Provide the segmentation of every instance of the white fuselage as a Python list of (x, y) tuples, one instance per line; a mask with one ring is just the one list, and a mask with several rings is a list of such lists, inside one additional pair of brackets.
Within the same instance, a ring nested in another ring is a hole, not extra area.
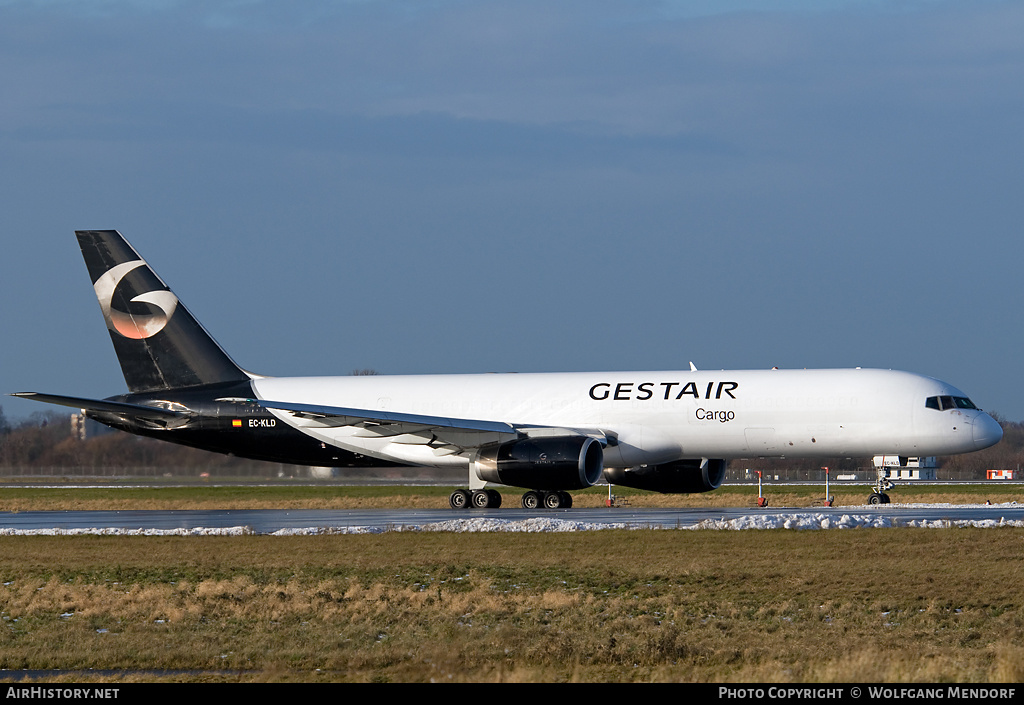
[[(926, 407), (927, 397), (965, 397), (961, 391), (939, 380), (906, 372), (873, 369), (759, 370), (276, 378), (255, 379), (252, 384), (259, 398), (301, 404), (342, 406), (459, 419), (473, 419), (605, 435), (609, 442), (603, 459), (606, 468), (665, 463), (684, 458), (811, 457), (893, 455), (916, 456), (948, 455), (978, 450), (999, 441), (1001, 429), (990, 416), (974, 408), (940, 410)], [(420, 437), (379, 435), (364, 428), (334, 425), (275, 411), (277, 418), (326, 443), (377, 458), (431, 466), (467, 466), (471, 457), (457, 448), (458, 433), (449, 433), (446, 447), (428, 444)]]

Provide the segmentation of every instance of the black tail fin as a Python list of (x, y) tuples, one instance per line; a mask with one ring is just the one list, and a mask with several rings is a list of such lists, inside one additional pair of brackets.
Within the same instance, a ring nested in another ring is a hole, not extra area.
[(75, 231), (130, 392), (138, 392), (189, 387), (213, 383), (246, 381), (251, 378), (233, 362), (126, 240), (115, 230)]

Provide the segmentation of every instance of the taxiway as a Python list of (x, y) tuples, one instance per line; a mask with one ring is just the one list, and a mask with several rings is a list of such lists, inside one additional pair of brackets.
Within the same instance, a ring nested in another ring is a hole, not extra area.
[(509, 509), (471, 511), (396, 509), (320, 510), (72, 511), (31, 511), (0, 514), (0, 535), (31, 533), (223, 533), (227, 531), (251, 534), (299, 533), (378, 533), (388, 531), (447, 530), (452, 531), (565, 531), (621, 528), (632, 529), (729, 529), (907, 527), (957, 525), (993, 526), (1010, 524), (1024, 526), (1024, 506), (1014, 503), (994, 505), (901, 505), (758, 509), (744, 508), (589, 508), (549, 511)]

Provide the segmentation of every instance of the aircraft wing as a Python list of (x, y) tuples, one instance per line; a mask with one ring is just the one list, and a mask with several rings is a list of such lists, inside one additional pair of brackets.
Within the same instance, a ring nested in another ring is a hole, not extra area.
[(426, 429), (446, 429), (517, 435), (517, 428), (505, 422), (450, 418), (386, 411), (304, 404), (256, 399), (254, 402), (265, 408), (286, 411), (300, 418), (319, 420), (324, 426), (355, 426), (367, 424), (377, 426), (394, 427), (388, 435), (420, 432)]
[(439, 456), (463, 453), (486, 445), (514, 440), (523, 436), (586, 436), (594, 438), (604, 446), (610, 441), (602, 430), (590, 429), (562, 428), (484, 420), (441, 417), (389, 411), (360, 409), (254, 399), (250, 400), (265, 408), (287, 412), (309, 428), (327, 428), (350, 427), (354, 430), (348, 438), (332, 441), (341, 447), (358, 452), (365, 452), (365, 447), (358, 444), (358, 439), (375, 442), (385, 442), (387, 446), (376, 446), (384, 455), (410, 462), (418, 451), (410, 450), (416, 447), (427, 448), (432, 456)]
[(187, 418), (192, 414), (188, 412), (128, 403), (31, 392), (22, 392), (9, 395), (23, 398), (90, 411), (127, 415), (136, 418), (146, 419), (158, 422), (167, 422)]

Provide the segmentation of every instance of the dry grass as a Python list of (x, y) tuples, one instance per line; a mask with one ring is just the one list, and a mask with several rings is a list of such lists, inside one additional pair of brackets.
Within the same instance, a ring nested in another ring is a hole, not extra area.
[(391, 534), (373, 536), (160, 538), (156, 537), (0, 537), (0, 668), (66, 668), (231, 670), (242, 680), (419, 681), (737, 681), (741, 682), (872, 681), (1019, 681), (1024, 674), (1024, 605), (1019, 591), (1024, 531), (1015, 529), (877, 530), (824, 532), (753, 531), (749, 532), (615, 531), (573, 535)]
[[(227, 509), (241, 510), (262, 509), (294, 509), (443, 508), (448, 506), (448, 496), (453, 488), (439, 487), (253, 486), (216, 487), (92, 488), (3, 488), (0, 492), (0, 511), (138, 510)], [(919, 503), (981, 503), (987, 500), (997, 503), (1024, 501), (1024, 486), (1010, 485), (1005, 487), (968, 485), (905, 485), (898, 487), (891, 495), (894, 502)], [(757, 486), (738, 485), (724, 487), (714, 492), (691, 495), (665, 495), (618, 487), (613, 491), (637, 507), (756, 507)], [(765, 487), (770, 508), (804, 508), (823, 505), (824, 485), (786, 485)], [(867, 486), (834, 485), (829, 489), (836, 501), (835, 506), (857, 506), (865, 504), (870, 491)], [(597, 487), (573, 493), (574, 506), (581, 508), (605, 506), (607, 487)], [(505, 508), (519, 507), (520, 491), (510, 488), (503, 492)]]

